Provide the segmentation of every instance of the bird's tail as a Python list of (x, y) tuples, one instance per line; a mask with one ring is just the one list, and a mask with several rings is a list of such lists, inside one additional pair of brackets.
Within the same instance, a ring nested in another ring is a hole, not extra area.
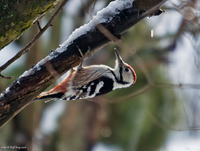
[(48, 94), (47, 92), (44, 92), (42, 93), (33, 100), (36, 101), (34, 100), (48, 99), (56, 99), (63, 98), (61, 97), (65, 94), (61, 92), (60, 92), (52, 94)]
[(48, 99), (59, 99), (63, 97), (66, 91), (67, 91), (65, 87), (64, 87), (60, 84), (58, 85), (52, 89), (46, 92), (41, 93), (39, 96), (37, 96), (35, 100)]

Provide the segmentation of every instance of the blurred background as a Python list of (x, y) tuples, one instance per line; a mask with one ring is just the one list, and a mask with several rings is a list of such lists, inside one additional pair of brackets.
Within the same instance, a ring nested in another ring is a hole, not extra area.
[[(0, 130), (0, 142), (1, 150), (9, 151), (1, 146), (20, 146), (25, 147), (29, 151), (189, 151), (200, 151), (200, 135), (199, 131), (200, 127), (200, 89), (194, 86), (200, 84), (200, 1), (196, 0), (170, 0), (161, 8), (166, 11), (159, 16), (144, 19), (136, 25), (123, 34), (124, 39), (120, 45), (117, 43), (111, 43), (86, 60), (83, 65), (103, 64), (114, 67), (115, 58), (113, 49), (117, 47), (123, 59), (135, 69), (138, 79), (135, 85), (130, 88), (116, 90), (108, 94), (88, 100), (65, 101), (47, 102), (41, 101), (35, 102), (24, 109)], [(49, 28), (32, 48), (29, 52), (15, 62), (3, 72), (4, 75), (18, 77), (25, 71), (29, 69), (35, 64), (64, 42), (75, 29), (86, 23), (90, 20), (91, 14), (95, 15), (97, 11), (107, 6), (110, 0), (69, 0), (61, 12), (56, 18), (53, 23), (53, 27)], [(0, 51), (0, 66), (8, 60), (28, 43), (38, 31), (38, 27), (34, 25), (16, 41), (12, 43)], [(14, 80), (0, 79), (0, 92), (3, 92)], [(49, 12), (40, 20), (41, 26), (44, 26), (53, 12)], [(48, 89), (59, 83), (69, 73), (67, 73)]]

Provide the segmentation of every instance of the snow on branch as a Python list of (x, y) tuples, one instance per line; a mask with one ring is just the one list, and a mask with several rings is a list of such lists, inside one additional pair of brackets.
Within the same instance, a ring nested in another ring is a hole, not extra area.
[[(0, 96), (0, 126), (2, 126), (19, 112), (26, 106), (31, 103), (34, 98), (43, 91), (54, 82), (57, 78), (70, 69), (80, 63), (80, 55), (78, 50), (78, 46), (80, 48), (84, 56), (88, 57), (94, 53), (100, 48), (104, 46), (111, 41), (116, 41), (116, 38), (120, 40), (121, 34), (134, 25), (142, 19), (150, 15), (159, 9), (159, 8), (166, 0), (124, 0), (116, 0), (111, 2), (107, 7), (98, 12), (96, 16), (88, 23), (75, 30), (68, 39), (68, 40), (61, 45), (55, 50), (29, 70), (24, 72), (21, 76), (4, 91)], [(142, 7), (143, 3), (137, 3), (140, 1), (144, 1), (147, 6), (148, 2), (152, 4), (147, 7)]]

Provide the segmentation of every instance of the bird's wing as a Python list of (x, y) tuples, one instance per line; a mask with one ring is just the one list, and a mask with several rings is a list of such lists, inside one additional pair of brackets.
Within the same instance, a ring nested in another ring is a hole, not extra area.
[(107, 93), (111, 91), (113, 87), (113, 80), (105, 76), (111, 72), (108, 70), (101, 70), (101, 68), (96, 69), (98, 68), (87, 67), (87, 68), (78, 69), (76, 73), (73, 78), (72, 88), (74, 93), (73, 94), (69, 92), (70, 93), (65, 93), (65, 98), (63, 99), (69, 100), (82, 99), (95, 97), (95, 96)]
[(109, 70), (107, 69), (105, 70), (104, 68), (100, 68), (92, 67), (88, 66), (90, 67), (86, 67), (79, 69), (77, 69), (77, 71), (75, 75), (74, 76), (73, 80), (73, 84), (72, 84), (74, 88), (79, 88), (83, 86), (85, 86), (89, 83), (95, 80), (101, 78), (99, 77), (107, 76), (105, 75), (109, 74)]
[(110, 86), (114, 85), (112, 79), (108, 78), (108, 74), (112, 74), (111, 73), (108, 68), (103, 67), (90, 66), (82, 68), (78, 69), (68, 76), (65, 80), (55, 87), (49, 91), (43, 93), (37, 97), (37, 99), (50, 98), (54, 97), (59, 98), (61, 98), (65, 100), (71, 100), (89, 98), (95, 97), (97, 95), (104, 94), (112, 90)]

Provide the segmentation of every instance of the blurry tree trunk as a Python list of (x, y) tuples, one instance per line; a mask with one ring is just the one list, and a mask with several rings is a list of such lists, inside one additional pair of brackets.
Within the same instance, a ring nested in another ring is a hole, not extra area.
[[(62, 31), (61, 30), (62, 16), (63, 12), (61, 11), (55, 19), (54, 22), (51, 32), (51, 38), (50, 36), (48, 47), (53, 48), (57, 48), (57, 46), (61, 43), (60, 40), (61, 36), (60, 36)], [(50, 50), (49, 48), (48, 50)]]
[(68, 150), (79, 151), (91, 151), (91, 150), (93, 146), (100, 138), (99, 138), (102, 128), (105, 124), (106, 122), (106, 118), (105, 107), (102, 105), (97, 103), (84, 100), (82, 101), (76, 101), (68, 102), (67, 104), (66, 111), (61, 119), (60, 123), (60, 127), (58, 132), (59, 134), (58, 144), (58, 148), (55, 150), (64, 151)]

